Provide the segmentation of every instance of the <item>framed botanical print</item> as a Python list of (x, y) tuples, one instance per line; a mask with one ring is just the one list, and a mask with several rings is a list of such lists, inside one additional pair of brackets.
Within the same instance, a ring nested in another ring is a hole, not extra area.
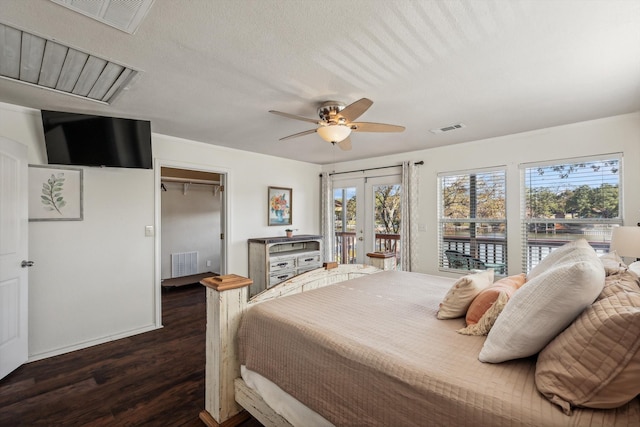
[(270, 187), (268, 189), (268, 226), (287, 225), (292, 225), (292, 188)]
[(44, 221), (83, 220), (83, 170), (79, 169), (55, 166), (29, 165), (29, 184), (28, 189), (29, 221)]

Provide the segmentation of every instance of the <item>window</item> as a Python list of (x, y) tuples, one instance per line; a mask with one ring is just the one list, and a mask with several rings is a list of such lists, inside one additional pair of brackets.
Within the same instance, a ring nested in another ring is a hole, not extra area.
[(554, 249), (572, 240), (583, 238), (587, 239), (597, 252), (607, 252), (613, 225), (622, 225), (620, 192), (621, 176), (621, 154), (592, 158), (574, 159), (543, 164), (531, 164), (521, 165), (523, 188), (522, 218), (523, 246), (523, 267), (527, 273), (543, 258)]
[(439, 265), (441, 269), (468, 270), (494, 268), (497, 274), (507, 274), (506, 205), (505, 201), (506, 186), (504, 170), (483, 170), (465, 173), (447, 174), (439, 174)]

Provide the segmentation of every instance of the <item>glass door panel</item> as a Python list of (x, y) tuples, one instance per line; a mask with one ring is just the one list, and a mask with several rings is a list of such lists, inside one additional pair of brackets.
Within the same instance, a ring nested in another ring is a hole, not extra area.
[(357, 181), (340, 181), (335, 183), (333, 192), (334, 198), (334, 226), (336, 238), (336, 246), (335, 250), (337, 262), (343, 264), (363, 263), (364, 259), (359, 247), (358, 243), (363, 241), (362, 234), (362, 228), (360, 224), (362, 216), (361, 212), (362, 206), (357, 202), (363, 199), (362, 194), (362, 183)]
[(374, 252), (395, 253), (398, 265), (400, 258), (401, 200), (401, 193), (400, 176), (385, 176), (387, 177), (372, 178), (368, 179), (366, 184), (368, 197), (365, 201), (367, 214), (366, 225), (365, 246), (368, 252)]

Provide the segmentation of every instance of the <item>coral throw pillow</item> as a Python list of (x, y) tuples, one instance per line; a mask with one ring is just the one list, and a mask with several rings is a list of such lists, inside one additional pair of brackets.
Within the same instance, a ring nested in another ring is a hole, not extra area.
[(510, 299), (512, 294), (524, 284), (526, 280), (526, 276), (523, 272), (522, 274), (506, 277), (497, 281), (490, 287), (480, 292), (472, 302), (466, 314), (466, 322), (468, 326), (478, 323), (483, 315), (488, 311), (498, 298), (501, 292), (505, 292)]

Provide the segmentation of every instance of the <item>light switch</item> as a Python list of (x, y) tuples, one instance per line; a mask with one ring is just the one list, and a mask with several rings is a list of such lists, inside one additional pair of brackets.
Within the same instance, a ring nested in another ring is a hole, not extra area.
[(149, 226), (145, 226), (145, 236), (148, 237), (154, 236), (154, 227), (151, 225), (147, 225)]

